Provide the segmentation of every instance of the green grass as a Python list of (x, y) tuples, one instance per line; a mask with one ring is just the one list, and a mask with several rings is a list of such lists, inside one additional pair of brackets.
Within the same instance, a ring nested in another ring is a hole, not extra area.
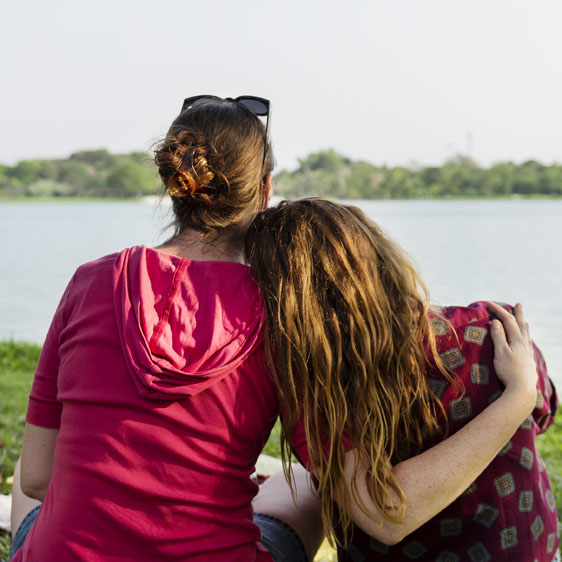
[(263, 450), (263, 453), (276, 458), (281, 458), (280, 440), (281, 430), (281, 426), (279, 418), (278, 418), (272, 430), (269, 438)]
[(546, 466), (552, 488), (555, 495), (557, 507), (560, 519), (562, 516), (562, 406), (559, 410), (554, 423), (544, 434), (538, 436), (536, 440), (538, 448)]
[(19, 371), (25, 371), (33, 373), (41, 350), (41, 346), (35, 344), (10, 340), (11, 341), (0, 341), (0, 372)]
[[(0, 449), (0, 470), (2, 477), (0, 492), (4, 494), (10, 493), (11, 485), (8, 480), (13, 473), (15, 463), (20, 454), (27, 404), (27, 399), (41, 346), (27, 343), (10, 341), (4, 342), (0, 341), (0, 439), (2, 443)], [(537, 437), (537, 444), (548, 470), (560, 515), (562, 511), (562, 411), (559, 411), (554, 425), (544, 435)], [(278, 420), (264, 449), (264, 453), (274, 457), (280, 458), (279, 438), (280, 434), (280, 425)], [(6, 560), (9, 553), (10, 541), (8, 534), (0, 532), (0, 562)]]
[[(2, 476), (2, 481), (0, 485), (0, 493), (7, 494), (11, 492), (11, 484), (8, 478), (13, 475), (15, 463), (20, 455), (28, 396), (32, 381), (34, 371), (40, 351), (40, 346), (32, 344), (9, 341), (5, 342), (0, 342), (0, 438), (1, 442), (0, 453), (0, 472)], [(10, 533), (0, 532), (0, 562), (8, 559), (11, 543)]]
[(0, 493), (9, 493), (11, 487), (6, 479), (13, 474), (15, 462), (20, 455), (28, 396), (34, 371), (40, 351), (39, 345), (9, 341), (0, 343), (0, 438), (1, 442), (0, 453), (0, 471), (2, 475), (2, 482), (0, 486)]

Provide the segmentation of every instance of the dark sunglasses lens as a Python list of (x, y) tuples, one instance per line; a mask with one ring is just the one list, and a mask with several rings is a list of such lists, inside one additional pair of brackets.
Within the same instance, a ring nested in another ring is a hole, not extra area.
[(259, 116), (264, 116), (268, 114), (268, 106), (263, 102), (259, 100), (244, 98), (242, 98), (237, 100), (240, 104), (246, 107), (254, 113)]
[(198, 96), (193, 96), (185, 99), (182, 106), (181, 112), (185, 111), (187, 109), (193, 105), (196, 102), (202, 99), (222, 99), (218, 97), (210, 95), (200, 95)]

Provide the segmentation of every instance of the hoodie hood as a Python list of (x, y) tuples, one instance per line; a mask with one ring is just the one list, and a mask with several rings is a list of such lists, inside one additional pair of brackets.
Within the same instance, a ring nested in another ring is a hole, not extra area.
[(264, 313), (258, 289), (247, 266), (236, 263), (212, 261), (193, 261), (141, 246), (125, 249), (117, 255), (113, 270), (115, 314), (125, 358), (140, 395), (155, 399), (177, 399), (195, 395), (216, 383), (234, 370), (261, 343)]

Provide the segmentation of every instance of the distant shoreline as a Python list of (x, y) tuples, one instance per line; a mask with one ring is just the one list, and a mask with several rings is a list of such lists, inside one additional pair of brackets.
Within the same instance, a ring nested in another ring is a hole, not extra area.
[[(512, 197), (555, 199), (562, 197), (562, 164), (556, 163), (546, 165), (532, 159), (518, 164), (511, 161), (499, 162), (483, 168), (468, 155), (457, 154), (439, 166), (422, 165), (410, 166), (376, 165), (363, 160), (353, 160), (329, 148), (300, 159), (298, 167), (292, 170), (282, 169), (274, 174), (275, 194), (291, 199), (314, 195), (326, 196), (341, 200), (429, 199), (502, 199)], [(131, 200), (144, 196), (154, 196), (163, 192), (162, 181), (152, 159), (144, 152), (132, 152), (128, 154), (113, 154), (105, 149), (78, 151), (67, 158), (23, 160), (12, 166), (0, 164), (0, 201), (14, 200), (59, 201), (79, 199), (83, 201), (99, 200)]]
[[(562, 195), (542, 194), (533, 194), (523, 195), (519, 194), (491, 196), (473, 195), (464, 195), (440, 197), (423, 196), (404, 198), (339, 198), (330, 196), (322, 195), (307, 194), (296, 198), (292, 197), (288, 198), (274, 196), (275, 202), (281, 201), (285, 199), (299, 199), (307, 197), (323, 197), (345, 202), (360, 201), (449, 201), (467, 200), (471, 201), (482, 200), (562, 200)], [(22, 196), (14, 197), (0, 196), (0, 204), (5, 203), (77, 203), (75, 202), (88, 203), (113, 202), (118, 203), (143, 202), (150, 204), (168, 204), (169, 200), (166, 197), (162, 198), (158, 195), (151, 196), (133, 197), (128, 198), (122, 197), (58, 197)]]

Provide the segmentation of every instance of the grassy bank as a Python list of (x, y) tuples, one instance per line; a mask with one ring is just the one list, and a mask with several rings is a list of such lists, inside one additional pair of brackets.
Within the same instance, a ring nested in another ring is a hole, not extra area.
[(13, 473), (15, 463), (20, 454), (28, 395), (35, 367), (40, 350), (40, 346), (26, 343), (0, 342), (0, 438), (1, 442), (0, 453), (0, 468), (2, 479), (0, 486), (0, 492), (4, 494), (9, 493), (11, 489), (8, 479)]
[[(11, 477), (13, 473), (15, 463), (20, 453), (24, 427), (27, 398), (40, 349), (39, 345), (24, 343), (0, 342), (0, 471), (1, 475), (0, 492), (5, 495), (11, 492)], [(0, 561), (7, 561), (10, 551), (11, 541), (9, 533), (0, 531)]]
[[(20, 453), (28, 395), (32, 380), (34, 370), (40, 351), (40, 346), (33, 344), (0, 341), (0, 470), (2, 478), (0, 490), (3, 494), (10, 493), (11, 487), (10, 477), (13, 473), (15, 463)], [(562, 414), (559, 412), (554, 426), (537, 439), (539, 449), (546, 464), (555, 494), (559, 512), (562, 513)], [(277, 424), (264, 451), (269, 455), (279, 457), (279, 427)], [(7, 533), (0, 533), (0, 562), (7, 559), (10, 541)]]

